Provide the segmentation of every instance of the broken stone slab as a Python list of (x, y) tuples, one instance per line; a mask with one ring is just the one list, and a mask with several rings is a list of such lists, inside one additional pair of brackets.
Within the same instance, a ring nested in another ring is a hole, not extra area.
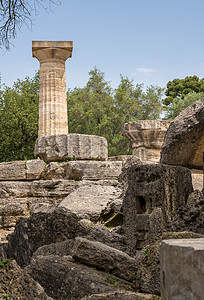
[(128, 281), (134, 281), (137, 269), (136, 261), (131, 257), (125, 253), (121, 251), (96, 241), (92, 241), (82, 238), (77, 237), (73, 246), (72, 255), (75, 260), (87, 265), (96, 267), (98, 269), (109, 272), (115, 275)]
[(200, 239), (194, 239), (172, 240), (163, 240), (161, 244), (160, 250), (161, 270), (161, 293), (162, 299), (171, 300), (175, 299), (186, 300), (198, 300), (203, 299), (204, 291), (204, 284), (203, 286), (204, 278), (204, 239), (202, 238)]
[(60, 179), (75, 180), (77, 181), (82, 180), (109, 180), (109, 179), (113, 180), (118, 178), (121, 172), (122, 166), (122, 161), (90, 161), (84, 160), (86, 161), (78, 161), (60, 162), (62, 163), (56, 162), (50, 162), (46, 167), (46, 169), (43, 175), (43, 179), (57, 179), (62, 178)]
[(141, 250), (137, 252), (135, 258), (138, 263), (138, 268), (137, 277), (135, 283), (135, 288), (145, 293), (160, 295), (160, 260), (159, 256), (160, 246), (162, 240), (177, 239), (187, 239), (202, 238), (203, 235), (196, 233), (184, 231), (185, 232), (165, 232), (156, 238), (152, 242), (148, 244)]
[(48, 256), (40, 256), (33, 258), (30, 264), (26, 267), (26, 271), (38, 282), (42, 285), (46, 292), (49, 296), (55, 299), (60, 299), (79, 300), (86, 296), (89, 296), (93, 294), (98, 294), (111, 292), (123, 289), (129, 287), (127, 283), (112, 275), (107, 274), (104, 272), (93, 269), (83, 265), (74, 263), (70, 261), (70, 257), (64, 256), (63, 257), (54, 255)]
[(28, 274), (18, 266), (16, 262), (13, 260), (8, 260), (8, 261), (4, 263), (7, 264), (3, 267), (2, 265), (0, 268), (0, 281), (1, 293), (0, 298), (3, 299), (17, 299), (26, 300), (30, 299), (41, 300), (54, 300), (48, 296), (47, 295), (44, 290), (42, 286), (37, 282)]
[(195, 102), (189, 106), (178, 115), (171, 123), (168, 129), (162, 146), (161, 157), (161, 163), (172, 165), (180, 165), (193, 168), (203, 168), (203, 161), (204, 139), (204, 98)]
[[(87, 184), (80, 186), (74, 191), (67, 196), (59, 205), (59, 207), (63, 207), (68, 209), (75, 213), (78, 217), (82, 218), (87, 218), (91, 220), (91, 221), (95, 221), (99, 220), (100, 216), (107, 214), (111, 211), (111, 205), (114, 201), (118, 199), (121, 193), (120, 189), (116, 187), (96, 184)], [(122, 198), (121, 203), (122, 205)]]
[(168, 127), (169, 127), (170, 121), (162, 120), (138, 120), (131, 122), (125, 123), (122, 129), (122, 135), (132, 142), (133, 151), (132, 155), (137, 157), (143, 162), (160, 162), (160, 154), (163, 141)]
[(122, 235), (112, 230), (111, 231), (106, 228), (105, 226), (101, 225), (97, 225), (90, 229), (89, 233), (88, 234), (88, 238), (98, 241), (109, 246), (117, 249), (124, 252), (126, 251), (126, 246), (124, 242), (124, 239)]
[(40, 179), (41, 175), (44, 171), (45, 165), (44, 161), (40, 160), (30, 160), (26, 161), (20, 161), (6, 162), (0, 163), (0, 181), (17, 180), (29, 180)]
[(139, 293), (135, 293), (130, 291), (117, 291), (119, 292), (114, 292), (102, 294), (97, 294), (89, 296), (82, 298), (82, 300), (109, 300), (107, 299), (116, 300), (156, 300), (160, 299), (159, 297), (155, 295)]
[(88, 230), (79, 223), (79, 218), (73, 213), (65, 209), (61, 208), (53, 208), (49, 211), (44, 213), (42, 212), (34, 214), (17, 225), (14, 232), (8, 236), (8, 256), (14, 258), (20, 266), (24, 266), (28, 264), (34, 252), (41, 246), (63, 241), (67, 239), (72, 239), (79, 235), (80, 236), (87, 235)]
[(132, 164), (126, 171), (127, 189), (123, 201), (122, 209), (124, 217), (123, 227), (125, 240), (130, 251), (135, 251), (142, 248), (146, 240), (150, 238), (154, 238), (154, 236), (150, 237), (149, 233), (150, 231), (150, 222), (151, 216), (155, 209), (161, 208), (161, 210), (156, 213), (157, 217), (160, 216), (160, 220), (158, 220), (157, 224), (163, 227), (158, 226), (154, 228), (154, 234), (158, 235), (165, 227), (168, 221), (172, 219), (176, 213), (179, 207), (185, 205), (189, 195), (193, 192), (191, 173), (189, 169), (177, 166), (171, 166), (159, 164), (142, 164), (144, 165)]
[(180, 206), (176, 214), (173, 219), (169, 221), (167, 225), (167, 229), (170, 231), (183, 231), (183, 230), (187, 231), (196, 232), (202, 234), (204, 234), (204, 197), (203, 193), (197, 190), (190, 194), (187, 201), (186, 205)]
[(203, 191), (202, 190), (204, 186), (203, 185), (203, 171), (198, 169), (191, 169), (192, 181), (193, 187), (195, 192), (195, 190)]
[(35, 155), (45, 161), (60, 161), (72, 159), (91, 160), (108, 160), (108, 147), (107, 140), (103, 137), (93, 135), (73, 134), (63, 134), (61, 135), (57, 135), (45, 136), (37, 139), (35, 145)]
[(39, 197), (54, 197), (65, 198), (70, 192), (74, 191), (77, 186), (77, 183), (72, 180), (63, 180), (57, 179), (59, 180), (48, 180), (24, 181), (1, 181), (0, 184), (0, 199), (5, 199), (11, 197), (16, 198)]

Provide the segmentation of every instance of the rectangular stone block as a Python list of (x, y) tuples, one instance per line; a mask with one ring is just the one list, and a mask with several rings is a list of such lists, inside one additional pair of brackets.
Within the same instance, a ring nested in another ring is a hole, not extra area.
[(161, 244), (160, 251), (161, 273), (161, 293), (162, 299), (169, 300), (200, 300), (204, 299), (204, 237), (199, 239), (195, 239), (163, 240)]
[(14, 161), (12, 162), (6, 162), (0, 163), (0, 180), (26, 180), (26, 162), (24, 161)]

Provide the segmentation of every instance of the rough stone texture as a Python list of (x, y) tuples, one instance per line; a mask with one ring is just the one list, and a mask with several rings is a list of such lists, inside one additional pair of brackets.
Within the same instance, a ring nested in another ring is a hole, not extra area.
[(161, 163), (173, 165), (177, 165), (188, 166), (195, 168), (202, 168), (203, 164), (203, 160), (204, 140), (204, 98), (198, 101), (197, 101), (188, 107), (184, 110), (172, 121), (166, 134), (162, 148), (161, 155)]
[(45, 168), (45, 164), (44, 161), (40, 160), (29, 160), (27, 161), (20, 161), (6, 162), (0, 163), (0, 181), (6, 181), (13, 180), (11, 181), (18, 180), (29, 180), (40, 179), (41, 175), (42, 175)]
[(51, 255), (64, 256), (71, 256), (72, 250), (75, 240), (73, 239), (68, 239), (62, 242), (52, 243), (48, 245), (44, 245), (36, 250), (33, 255), (32, 258), (36, 258), (38, 256), (47, 256)]
[(127, 280), (132, 281), (135, 276), (137, 269), (136, 261), (131, 257), (125, 253), (116, 249), (99, 242), (87, 240), (87, 239), (79, 237), (75, 239), (75, 243), (73, 247), (72, 254), (73, 258), (81, 263), (91, 266), (93, 266), (104, 271), (107, 271), (119, 277)]
[(179, 207), (177, 212), (173, 219), (168, 222), (167, 226), (168, 230), (173, 231), (179, 231), (183, 230), (187, 231), (196, 232), (202, 234), (204, 234), (204, 194), (199, 191), (195, 191), (190, 195), (186, 204), (186, 205)]
[(123, 204), (124, 224), (123, 226), (125, 242), (126, 242), (131, 253), (143, 247), (146, 240), (153, 239), (162, 232), (167, 222), (173, 218), (178, 208), (186, 203), (189, 195), (193, 190), (190, 170), (182, 167), (178, 167), (156, 164), (136, 165), (138, 164), (130, 166), (127, 170), (127, 174), (128, 186), (124, 197)]
[(158, 300), (159, 298), (155, 295), (146, 294), (130, 292), (126, 291), (118, 291), (120, 292), (115, 292), (103, 294), (97, 294), (82, 298), (82, 300), (109, 300), (107, 299), (114, 300)]
[(1, 239), (0, 242), (0, 259), (6, 259), (7, 258), (7, 254), (8, 244), (6, 243), (1, 243)]
[(79, 220), (76, 215), (65, 209), (61, 208), (55, 208), (46, 213), (37, 213), (32, 215), (28, 219), (24, 220), (16, 226), (14, 233), (10, 234), (8, 237), (8, 256), (14, 258), (20, 266), (24, 266), (28, 264), (33, 253), (41, 246), (63, 241), (67, 239), (72, 239), (79, 235), (80, 236), (87, 234), (87, 229), (78, 222)]
[(40, 77), (39, 100), (39, 124), (38, 137), (49, 136), (55, 134), (67, 134), (68, 132), (67, 104), (66, 84), (65, 61), (72, 56), (73, 42), (69, 41), (32, 41), (32, 50), (33, 56), (39, 60), (40, 64)]
[(96, 160), (108, 160), (108, 149), (107, 140), (103, 137), (93, 135), (75, 134), (63, 134), (61, 135), (53, 135), (42, 137), (37, 139), (35, 145), (35, 155), (42, 159), (46, 161), (61, 161), (69, 159)]
[(37, 282), (33, 280), (30, 275), (29, 275), (17, 265), (15, 261), (9, 261), (4, 267), (0, 267), (0, 299), (13, 299), (29, 300), (27, 299), (34, 300), (53, 300), (52, 298), (48, 297), (41, 285)]
[(203, 176), (204, 178), (203, 171), (201, 170), (195, 169), (191, 169), (192, 181), (193, 186), (194, 190), (197, 190), (202, 191), (203, 187)]
[(160, 250), (161, 270), (161, 291), (162, 299), (169, 300), (177, 299), (184, 300), (199, 300), (203, 299), (204, 291), (204, 238), (200, 239), (194, 239), (172, 240), (166, 240), (162, 241)]
[[(68, 196), (60, 203), (59, 207), (64, 207), (72, 211), (77, 214), (80, 218), (87, 218), (93, 221), (97, 221), (102, 215), (110, 212), (112, 203), (120, 197), (121, 191), (120, 189), (113, 186), (98, 185), (88, 184), (88, 183), (80, 187), (75, 191)], [(122, 200), (120, 200), (120, 201), (122, 205)]]
[(100, 225), (93, 227), (89, 232), (88, 237), (92, 238), (92, 239), (100, 242), (111, 247), (115, 248), (124, 252), (126, 251), (126, 245), (125, 245), (123, 236), (120, 233), (108, 230), (105, 226)]
[(170, 122), (165, 120), (141, 120), (125, 123), (122, 129), (122, 135), (128, 139), (132, 142), (133, 154), (143, 162), (159, 162), (160, 158), (160, 153), (162, 145), (166, 131), (169, 126)]
[(122, 161), (102, 161), (104, 162), (98, 161), (88, 161), (81, 161), (57, 162), (50, 162), (47, 166), (45, 171), (43, 175), (43, 179), (60, 179), (81, 180), (112, 180), (117, 179), (121, 172), (122, 166)]
[[(48, 256), (38, 256), (32, 260), (30, 265), (26, 267), (26, 271), (37, 281), (43, 286), (47, 294), (54, 299), (78, 300), (90, 295), (94, 294), (98, 294), (112, 292), (121, 289), (120, 282), (118, 278), (112, 275), (107, 274), (79, 264), (76, 264), (70, 261), (70, 257)], [(122, 288), (125, 288), (125, 283), (124, 283)], [(127, 283), (126, 288), (128, 288)]]
[(40, 179), (42, 174), (45, 169), (46, 164), (45, 163), (43, 160), (29, 160), (27, 161), (26, 162), (26, 178), (27, 180), (31, 180)]
[(33, 181), (0, 181), (0, 229), (13, 230), (16, 225), (23, 219), (28, 217), (30, 213), (37, 212), (40, 210), (47, 210), (48, 206), (57, 205), (73, 191), (77, 188), (77, 183), (72, 180), (35, 180)]

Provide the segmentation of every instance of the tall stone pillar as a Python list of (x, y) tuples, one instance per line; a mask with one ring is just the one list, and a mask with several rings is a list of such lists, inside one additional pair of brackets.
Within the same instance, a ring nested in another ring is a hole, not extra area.
[(35, 57), (39, 60), (40, 64), (40, 80), (39, 103), (39, 123), (38, 138), (54, 135), (68, 134), (67, 100), (66, 91), (66, 82), (65, 61), (72, 56), (73, 42), (71, 41), (32, 41), (32, 51), (33, 57)]

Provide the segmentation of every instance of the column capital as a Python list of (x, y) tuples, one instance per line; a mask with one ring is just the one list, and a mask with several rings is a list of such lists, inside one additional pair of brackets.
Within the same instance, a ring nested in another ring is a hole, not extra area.
[(72, 56), (73, 42), (71, 41), (32, 41), (32, 53), (33, 57), (37, 58), (40, 62), (52, 60), (53, 61), (65, 61)]

